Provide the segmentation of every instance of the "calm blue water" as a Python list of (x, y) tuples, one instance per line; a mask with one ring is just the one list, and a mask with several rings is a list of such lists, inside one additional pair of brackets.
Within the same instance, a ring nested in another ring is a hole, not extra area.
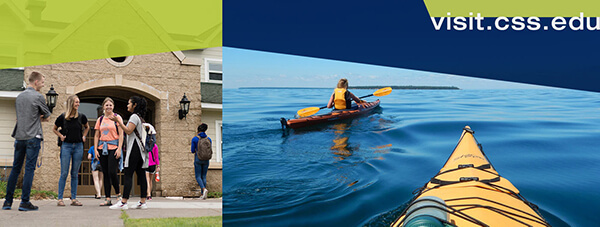
[[(598, 226), (600, 222), (600, 110), (600, 94), (596, 93), (557, 89), (537, 90), (395, 90), (390, 95), (383, 97), (379, 113), (351, 121), (303, 130), (292, 130), (286, 135), (282, 133), (279, 117), (292, 118), (297, 110), (307, 107), (325, 105), (332, 91), (327, 89), (225, 89), (223, 93), (224, 143), (224, 224), (228, 226), (254, 225), (269, 226), (357, 226), (362, 225), (379, 226), (388, 225), (397, 217), (415, 189), (424, 185), (442, 166), (454, 148), (465, 125), (470, 125), (488, 157), (499, 173), (513, 183), (525, 198), (539, 206), (546, 218), (554, 226)], [(369, 94), (375, 90), (353, 90), (357, 96)], [(372, 97), (365, 100), (376, 100)]]

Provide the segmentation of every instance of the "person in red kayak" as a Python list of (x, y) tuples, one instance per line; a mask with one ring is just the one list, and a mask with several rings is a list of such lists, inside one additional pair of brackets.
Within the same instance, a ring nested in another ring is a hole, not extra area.
[(345, 77), (339, 80), (339, 81), (336, 88), (331, 96), (329, 101), (327, 105), (327, 108), (332, 108), (333, 106), (335, 110), (351, 109), (351, 102), (353, 99), (356, 103), (360, 103), (364, 101), (361, 100), (349, 91), (347, 90), (348, 86), (348, 81)]

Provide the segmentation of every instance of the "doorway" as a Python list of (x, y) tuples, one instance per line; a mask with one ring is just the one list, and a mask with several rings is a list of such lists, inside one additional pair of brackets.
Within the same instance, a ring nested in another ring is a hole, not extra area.
[[(144, 96), (130, 92), (116, 92), (113, 89), (99, 88), (86, 91), (78, 94), (81, 103), (79, 111), (87, 116), (90, 129), (84, 143), (84, 153), (82, 163), (79, 170), (78, 183), (78, 195), (95, 195), (96, 193), (91, 167), (91, 160), (86, 156), (94, 143), (95, 127), (98, 117), (102, 115), (102, 110), (101, 105), (106, 96), (100, 96), (96, 93), (111, 94), (118, 94), (114, 96), (110, 96), (115, 102), (115, 107), (114, 112), (121, 116), (126, 124), (131, 114), (126, 109), (128, 98), (134, 95)], [(144, 119), (145, 121), (154, 125), (154, 111), (155, 105), (153, 101), (145, 97), (144, 97), (148, 103), (146, 115)], [(131, 196), (141, 195), (138, 183), (137, 174), (133, 174), (133, 184)], [(124, 173), (120, 171), (119, 176), (120, 191), (123, 191)], [(104, 189), (101, 187), (101, 193), (104, 197)], [(114, 195), (114, 189), (111, 189), (111, 195)]]

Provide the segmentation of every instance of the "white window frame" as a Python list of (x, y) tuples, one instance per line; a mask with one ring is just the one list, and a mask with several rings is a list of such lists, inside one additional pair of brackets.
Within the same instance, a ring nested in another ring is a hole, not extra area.
[(216, 120), (215, 123), (215, 130), (216, 128), (215, 134), (216, 154), (214, 157), (214, 161), (217, 162), (221, 162), (222, 164), (222, 130), (221, 132), (222, 126), (222, 120)]
[(106, 58), (107, 62), (116, 67), (123, 67), (127, 66), (133, 61), (134, 57), (135, 56), (126, 56), (124, 61), (122, 62), (117, 62), (115, 61), (111, 58)]
[(223, 71), (210, 71), (209, 68), (209, 64), (214, 63), (218, 63), (222, 65), (222, 59), (218, 59), (206, 58), (204, 60), (204, 77), (203, 82), (217, 83), (222, 84), (222, 80), (210, 80), (210, 72), (218, 72), (222, 74), (223, 74)]

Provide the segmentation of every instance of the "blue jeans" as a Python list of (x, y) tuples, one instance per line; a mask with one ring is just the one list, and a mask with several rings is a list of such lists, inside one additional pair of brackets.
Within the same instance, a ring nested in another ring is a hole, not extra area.
[(206, 188), (206, 177), (209, 165), (209, 160), (199, 160), (196, 154), (194, 154), (195, 158), (194, 157), (195, 176), (196, 180), (201, 188)]
[(66, 182), (67, 176), (69, 172), (69, 168), (71, 165), (71, 199), (76, 199), (77, 190), (78, 182), (78, 172), (82, 161), (83, 153), (83, 143), (69, 143), (63, 142), (60, 155), (61, 171), (58, 188), (58, 199), (63, 199), (63, 195)]
[(25, 171), (23, 181), (22, 193), (21, 200), (22, 198), (22, 203), (29, 202), (30, 198), (30, 194), (37, 160), (39, 153), (41, 143), (41, 139), (35, 138), (27, 140), (16, 140), (14, 143), (14, 158), (12, 170), (10, 175), (8, 179), (6, 191), (6, 201), (12, 203), (17, 180), (22, 168), (24, 160), (26, 159)]

